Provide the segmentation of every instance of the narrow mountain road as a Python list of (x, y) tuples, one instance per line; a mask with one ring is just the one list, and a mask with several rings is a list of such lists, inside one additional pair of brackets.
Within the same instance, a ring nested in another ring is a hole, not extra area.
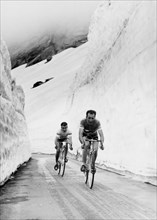
[(122, 176), (109, 172), (105, 171), (101, 169), (97, 169), (94, 186), (92, 190), (84, 183), (84, 177), (80, 170), (80, 162), (70, 159), (68, 161), (64, 177), (58, 176), (57, 172), (53, 170), (54, 162), (54, 156), (50, 155), (39, 155), (33, 154), (31, 160), (26, 165), (21, 167), (11, 180), (10, 180), (1, 188), (0, 197), (0, 220), (20, 220), (24, 219), (31, 220), (42, 220), (53, 219), (57, 220), (65, 219), (69, 220), (70, 219), (76, 220), (87, 219), (91, 220), (93, 219), (120, 220), (124, 219), (127, 220), (131, 219), (138, 220), (150, 219), (148, 220), (156, 219), (156, 187), (126, 178)]

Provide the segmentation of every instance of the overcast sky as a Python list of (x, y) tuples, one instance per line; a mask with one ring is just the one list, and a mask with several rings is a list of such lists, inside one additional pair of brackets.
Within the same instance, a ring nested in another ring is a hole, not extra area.
[(51, 0), (47, 1), (46, 0), (42, 1), (34, 0), (16, 0), (18, 1), (10, 0), (1, 0), (1, 31), (3, 39), (10, 45), (14, 42), (19, 42), (25, 39), (29, 39), (31, 35), (32, 36), (47, 28), (53, 31), (53, 33), (59, 32), (66, 33), (72, 33), (76, 32), (80, 29), (88, 29), (90, 19), (94, 11), (99, 3), (99, 1), (83, 1), (85, 0), (79, 1), (74, 0), (72, 1), (55, 1)]

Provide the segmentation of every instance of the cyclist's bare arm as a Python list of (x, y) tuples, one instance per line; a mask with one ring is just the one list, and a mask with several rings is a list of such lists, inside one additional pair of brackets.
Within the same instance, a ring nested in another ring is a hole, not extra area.
[(79, 130), (79, 140), (82, 145), (84, 143), (83, 134), (83, 127), (80, 127)]
[(69, 142), (72, 146), (72, 135), (68, 135)]
[(100, 137), (101, 142), (102, 146), (104, 142), (104, 135), (102, 129), (98, 129), (98, 133)]
[(72, 134), (68, 135), (67, 139), (68, 143), (70, 146), (69, 145), (70, 150), (73, 150), (72, 143)]

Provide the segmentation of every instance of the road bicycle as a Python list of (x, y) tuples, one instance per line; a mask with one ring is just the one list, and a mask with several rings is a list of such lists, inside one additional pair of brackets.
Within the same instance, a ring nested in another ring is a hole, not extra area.
[(68, 149), (68, 144), (65, 142), (60, 143), (62, 144), (62, 148), (61, 146), (60, 151), (58, 162), (57, 161), (58, 167), (58, 175), (61, 175), (63, 177), (65, 172), (66, 162), (66, 152)]
[(96, 171), (95, 164), (96, 157), (96, 153), (97, 153), (95, 149), (94, 151), (94, 142), (101, 142), (100, 140), (88, 139), (85, 140), (88, 141), (89, 141), (89, 145), (88, 148), (89, 152), (87, 152), (87, 157), (85, 170), (84, 175), (85, 173), (85, 184), (89, 183), (88, 184), (90, 189), (92, 189), (94, 184), (94, 179)]

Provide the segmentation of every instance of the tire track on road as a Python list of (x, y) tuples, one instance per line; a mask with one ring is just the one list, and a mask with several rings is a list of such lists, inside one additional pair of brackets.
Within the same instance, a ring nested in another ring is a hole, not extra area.
[[(88, 188), (88, 186), (84, 184), (84, 180), (83, 175), (80, 175), (80, 173), (70, 167), (70, 162), (66, 167), (66, 172), (64, 177), (57, 176), (53, 169), (51, 161), (46, 163), (46, 168), (55, 181), (49, 183), (50, 189), (52, 196), (60, 198), (56, 200), (59, 205), (59, 201), (64, 204), (61, 208), (64, 213), (65, 211), (65, 217), (69, 219), (113, 219), (122, 219), (126, 220), (133, 219), (135, 220), (140, 219), (142, 220), (147, 219), (155, 219), (155, 215), (153, 215), (147, 208), (147, 210), (133, 200), (126, 196), (117, 192), (115, 192), (101, 183), (95, 183), (94, 187), (92, 190)], [(53, 192), (56, 191), (56, 193)]]

